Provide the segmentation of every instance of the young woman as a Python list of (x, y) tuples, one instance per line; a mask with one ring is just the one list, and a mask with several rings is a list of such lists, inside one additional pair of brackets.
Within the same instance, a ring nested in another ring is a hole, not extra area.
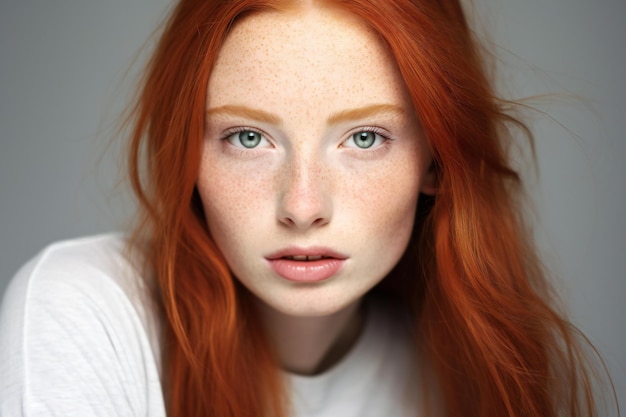
[(492, 89), (459, 2), (431, 0), (347, 1), (181, 1), (175, 8), (150, 63), (131, 119), (130, 178), (141, 206), (135, 232), (130, 236), (100, 236), (53, 245), (19, 271), (3, 307), (2, 415), (299, 416), (595, 416), (590, 374), (575, 331), (557, 311), (518, 211), (519, 178), (507, 159), (508, 128), (524, 126), (506, 114)]

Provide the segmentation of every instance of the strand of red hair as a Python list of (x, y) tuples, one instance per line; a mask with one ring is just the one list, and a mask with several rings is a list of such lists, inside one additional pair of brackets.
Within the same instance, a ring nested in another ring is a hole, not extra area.
[[(572, 326), (554, 310), (549, 288), (523, 226), (518, 207), (519, 175), (510, 168), (503, 134), (507, 125), (524, 126), (506, 114), (490, 87), (478, 52), (458, 1), (442, 0), (329, 1), (322, 2), (358, 15), (380, 34), (397, 62), (432, 150), (439, 179), (438, 195), (420, 207), (413, 243), (395, 272), (413, 292), (407, 304), (414, 310), (417, 334), (430, 368), (423, 373), (435, 378), (447, 416), (595, 417), (590, 378)], [(229, 29), (243, 15), (268, 9), (281, 9), (287, 2), (255, 0), (226, 1), (181, 0), (174, 9), (150, 63), (132, 117), (129, 163), (130, 181), (141, 205), (133, 243), (141, 249), (155, 287), (155, 298), (164, 315), (164, 389), (169, 417), (287, 416), (286, 390), (271, 348), (243, 292), (238, 289), (221, 254), (210, 237), (195, 187), (204, 132), (206, 92), (211, 69)]]
[(151, 61), (135, 106), (131, 113), (132, 128), (129, 157), (130, 181), (140, 204), (139, 220), (131, 244), (140, 247), (156, 288), (155, 297), (164, 314), (164, 392), (168, 415), (175, 417), (214, 416), (257, 416), (260, 410), (267, 410), (266, 415), (281, 416), (284, 407), (283, 390), (274, 358), (254, 315), (246, 311), (248, 303), (243, 302), (224, 260), (208, 235), (195, 185), (204, 131), (206, 93), (210, 70), (230, 26), (238, 15), (270, 7), (269, 1), (243, 2), (181, 1), (173, 11)]
[(412, 96), (415, 107), (434, 155), (434, 168), (438, 173), (439, 187), (432, 209), (421, 228), (419, 255), (423, 273), (419, 278), (424, 292), (418, 311), (417, 327), (419, 340), (425, 342), (432, 373), (427, 374), (436, 377), (447, 416), (566, 416), (577, 417), (596, 415), (590, 370), (581, 346), (578, 331), (553, 308), (556, 303), (529, 238), (520, 211), (520, 177), (510, 166), (506, 143), (507, 128), (515, 126), (531, 137), (524, 125), (504, 112), (487, 79), (481, 58), (459, 3), (454, 1), (388, 1), (374, 6), (369, 1), (347, 1), (340, 3), (368, 21), (388, 44)]

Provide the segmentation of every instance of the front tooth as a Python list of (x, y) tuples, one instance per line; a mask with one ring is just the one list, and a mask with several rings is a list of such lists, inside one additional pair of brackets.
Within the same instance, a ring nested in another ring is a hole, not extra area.
[(307, 260), (307, 256), (305, 255), (298, 255), (296, 256), (292, 256), (293, 260), (300, 261), (305, 261)]
[(307, 260), (312, 261), (318, 260), (322, 259), (322, 256), (309, 256), (308, 255)]

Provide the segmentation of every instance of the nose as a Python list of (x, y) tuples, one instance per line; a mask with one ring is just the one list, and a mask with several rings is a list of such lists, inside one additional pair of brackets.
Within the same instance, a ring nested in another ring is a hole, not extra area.
[(286, 164), (286, 168), (281, 174), (279, 182), (281, 186), (279, 197), (277, 215), (280, 223), (290, 228), (300, 230), (306, 230), (313, 227), (320, 227), (329, 223), (332, 213), (332, 203), (327, 184), (326, 172), (322, 168), (320, 162), (312, 158), (294, 158)]

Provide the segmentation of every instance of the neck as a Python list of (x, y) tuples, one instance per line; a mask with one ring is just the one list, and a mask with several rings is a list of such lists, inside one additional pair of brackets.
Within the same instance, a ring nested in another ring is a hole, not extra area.
[(360, 300), (331, 315), (315, 317), (296, 317), (281, 313), (259, 301), (259, 312), (269, 339), (274, 348), (281, 367), (288, 372), (305, 375), (314, 375), (325, 371), (338, 362), (352, 347), (360, 335), (363, 325), (363, 315)]

